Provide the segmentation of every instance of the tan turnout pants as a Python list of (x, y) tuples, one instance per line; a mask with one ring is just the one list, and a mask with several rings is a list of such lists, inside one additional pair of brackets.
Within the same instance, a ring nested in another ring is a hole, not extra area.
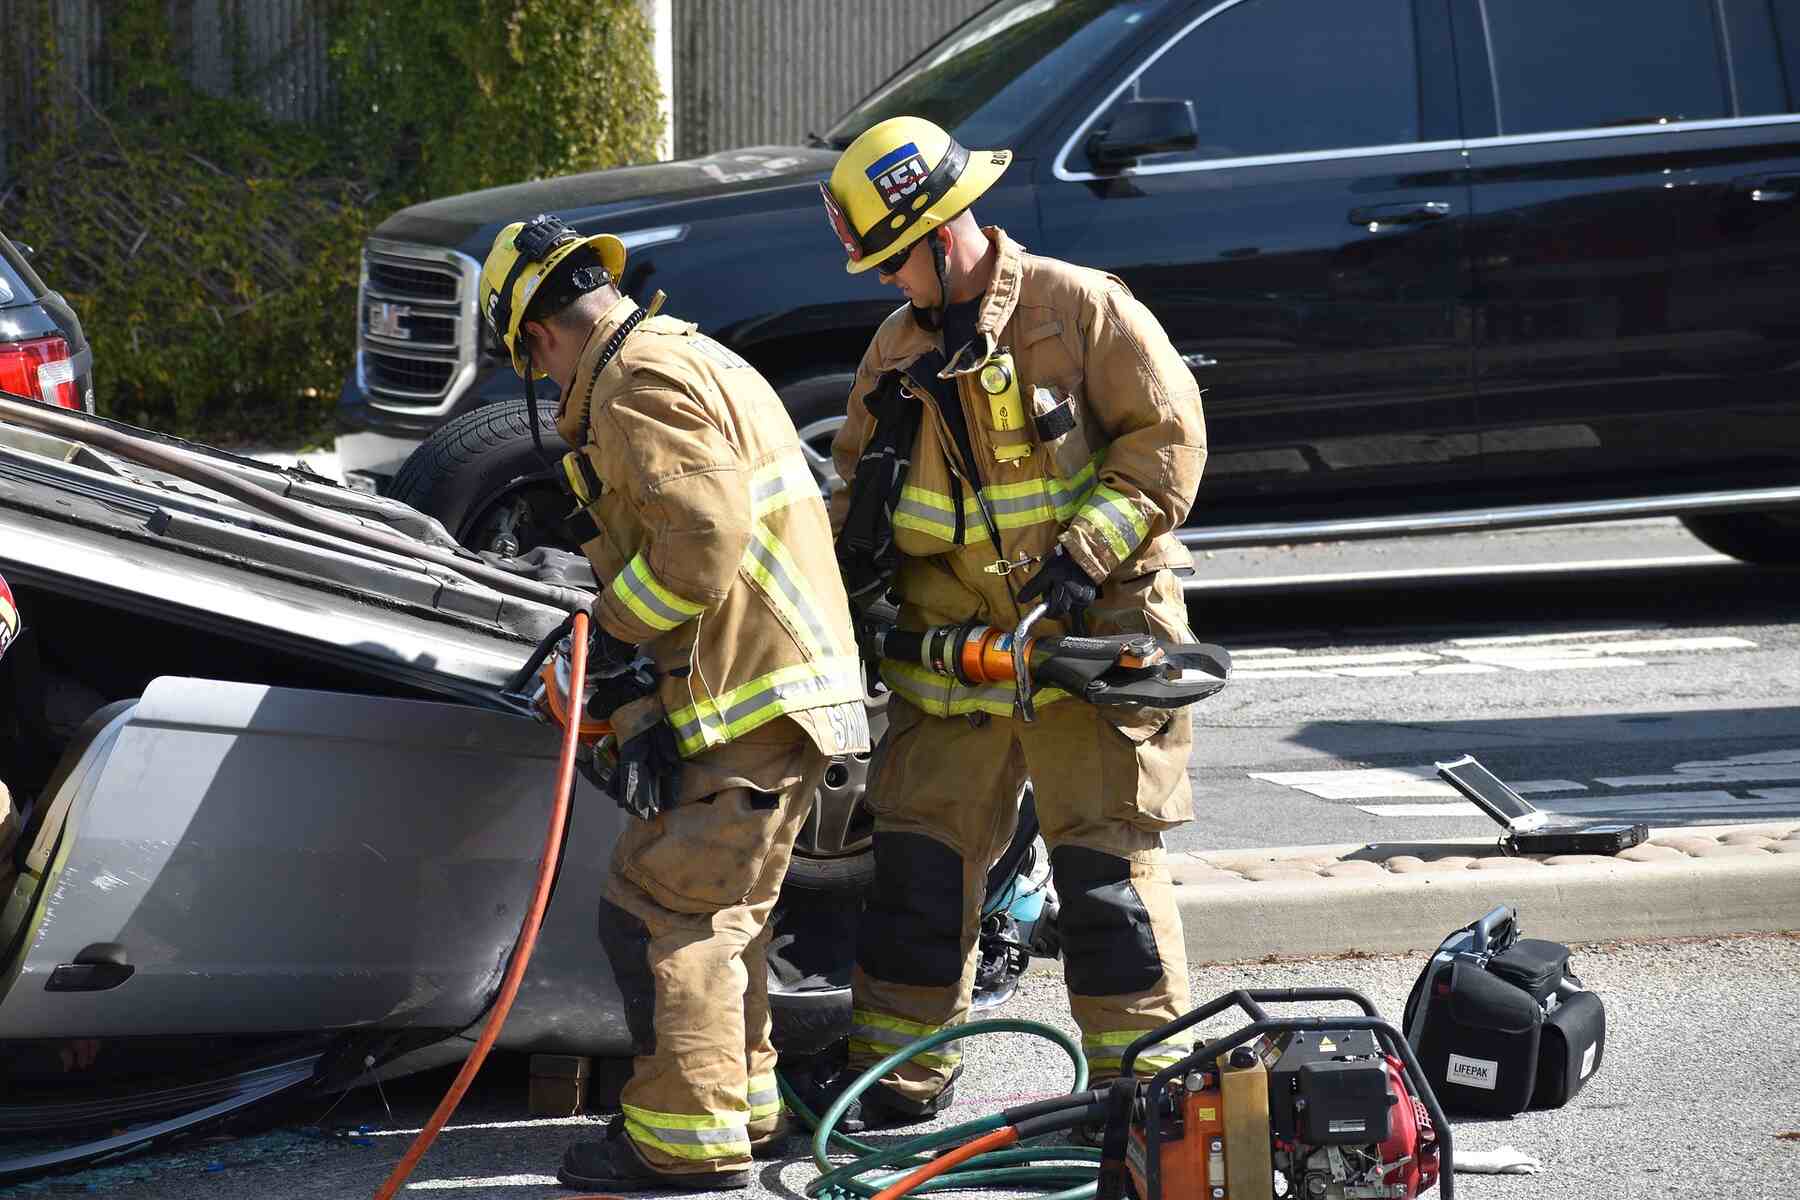
[(750, 1142), (774, 1132), (781, 1118), (767, 992), (768, 919), (828, 760), (797, 725), (783, 717), (685, 764), (680, 803), (651, 822), (629, 819), (614, 851), (601, 909), (601, 937), (623, 994), (637, 1055), (622, 1097), (626, 1131), (638, 1153), (653, 1167), (669, 1173), (703, 1173), (741, 1169), (750, 1162)]
[[(986, 873), (1015, 829), (1019, 788), (1029, 773), (1061, 907), (1059, 922), (1071, 1006), (1093, 1081), (1116, 1077), (1125, 1045), (1188, 1009), (1186, 951), (1161, 842), (1161, 832), (1192, 817), (1192, 794), (1187, 768), (1193, 737), (1189, 710), (1177, 710), (1158, 732), (1128, 725), (1142, 740), (1126, 735), (1102, 709), (1072, 698), (1041, 707), (1034, 723), (999, 717), (932, 717), (896, 698), (890, 702), (889, 729), (876, 753), (868, 793), (876, 815), (877, 876), (859, 926), (850, 1062), (864, 1069), (916, 1038), (965, 1021), (969, 1010)], [(947, 1085), (961, 1058), (953, 1043), (908, 1061), (882, 1081), (906, 1100), (924, 1102)], [(1190, 1049), (1186, 1035), (1140, 1053), (1137, 1074), (1171, 1064)]]

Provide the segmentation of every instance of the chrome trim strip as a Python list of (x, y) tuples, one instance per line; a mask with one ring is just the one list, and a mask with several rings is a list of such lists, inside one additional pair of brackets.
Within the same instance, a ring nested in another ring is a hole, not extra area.
[(1052, 176), (1064, 182), (1081, 182), (1312, 161), (1346, 159), (1477, 148), (1723, 128), (1750, 127), (1800, 122), (1800, 114), (1781, 114), (1609, 128), (1408, 143), (1161, 164), (1144, 167), (1128, 167), (1106, 175), (1070, 169), (1067, 164), (1075, 147), (1111, 105), (1151, 66), (1196, 27), (1245, 0), (1224, 0), (1181, 27), (1132, 71), (1077, 126), (1053, 159)]
[(1442, 140), (1433, 142), (1420, 142), (1324, 151), (1312, 151), (1208, 160), (1203, 162), (1156, 164), (1150, 166), (1126, 168), (1115, 174), (1105, 176), (1083, 172), (1067, 172), (1059, 164), (1055, 171), (1056, 177), (1065, 181), (1077, 182), (1217, 170), (1233, 168), (1461, 150), (1466, 144), (1459, 140)]
[(1466, 140), (1462, 144), (1467, 149), (1595, 139), (1733, 128), (1747, 128), (1800, 123), (1800, 113), (1724, 118), (1692, 121), (1560, 131), (1520, 135), (1507, 135)]
[(1736, 491), (1689, 493), (1658, 497), (1460, 510), (1392, 517), (1178, 529), (1177, 539), (1188, 548), (1211, 549), (1300, 541), (1327, 541), (1496, 530), (1587, 521), (1800, 505), (1800, 485)]
[[(1749, 567), (1721, 553), (1634, 559), (1600, 559), (1576, 562), (1541, 562), (1499, 565), (1465, 565), (1453, 567), (1242, 577), (1213, 580), (1194, 576), (1181, 581), (1185, 593), (1255, 592), (1274, 593), (1329, 588), (1419, 586), (1443, 584), (1466, 584), (1470, 579), (1497, 580), (1543, 579), (1580, 574), (1585, 580), (1604, 575), (1658, 571), (1716, 569), (1726, 566)], [(1253, 669), (1250, 660), (1238, 665)]]

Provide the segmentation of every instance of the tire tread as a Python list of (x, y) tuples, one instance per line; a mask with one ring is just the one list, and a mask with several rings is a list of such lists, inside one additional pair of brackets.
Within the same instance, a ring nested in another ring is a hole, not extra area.
[[(530, 436), (530, 426), (524, 401), (518, 400), (483, 406), (461, 415), (438, 429), (410, 455), (394, 478), (388, 495), (429, 512), (429, 501), (439, 484), (484, 454), (513, 439)], [(541, 431), (553, 437), (557, 434), (553, 409), (540, 404), (537, 418)]]

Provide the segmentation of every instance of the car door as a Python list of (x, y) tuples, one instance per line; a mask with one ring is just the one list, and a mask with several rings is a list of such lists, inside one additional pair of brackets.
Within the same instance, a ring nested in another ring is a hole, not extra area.
[[(83, 732), (43, 801), (57, 827), (42, 835), (5, 911), (11, 962), (0, 962), (0, 1039), (257, 1034), (366, 1028), (454, 1031), (472, 1024), (490, 1004), (527, 908), (553, 792), (557, 744), (554, 732), (523, 718), (453, 704), (167, 676), (153, 681), (141, 698), (103, 709)], [(591, 1007), (570, 1020), (600, 1045), (629, 1045), (612, 977), (585, 951), (574, 958), (588, 976), (579, 990), (550, 979), (562, 997), (577, 996)], [(590, 796), (569, 853), (581, 864), (603, 863), (623, 818)], [(600, 872), (579, 870), (553, 942), (589, 947)], [(536, 968), (522, 1008), (549, 977)]]
[[(1211, 453), (1192, 524), (1268, 522), (1341, 514), (1351, 492), (1359, 514), (1442, 506), (1475, 467), (1470, 330), (1461, 305), (1469, 274), (1463, 234), (1469, 199), (1462, 171), (1446, 8), (1441, 1), (1238, 0), (1197, 6), (1160, 41), (1153, 40), (1107, 95), (1082, 113), (1049, 163), (1040, 189), (1045, 253), (1118, 274), (1159, 318), (1203, 387)], [(1195, 123), (1187, 147), (1108, 165), (1108, 139), (1144, 112), (1147, 101), (1188, 101)]]
[(1732, 27), (1751, 37), (1747, 6), (1734, 0), (1583, 0), (1453, 0), (1472, 180), (1478, 392), (1484, 466), (1497, 493), (1540, 501), (1595, 499), (1709, 487), (1695, 467), (1719, 467), (1725, 446), (1749, 441), (1745, 396), (1731, 377), (1737, 369), (1772, 370), (1795, 307), (1793, 226), (1787, 203), (1756, 201), (1755, 188), (1791, 179), (1792, 136), (1784, 121), (1742, 117), (1744, 99), (1770, 93), (1771, 64), (1753, 81), (1733, 69), (1754, 50), (1731, 37)]
[(1681, 372), (1676, 394), (1657, 410), (1665, 440), (1684, 457), (1682, 473), (1691, 487), (1716, 486), (1719, 490), (1794, 484), (1800, 477), (1800, 401), (1792, 374), (1800, 361), (1800, 1), (1722, 0), (1719, 9), (1737, 118), (1718, 129), (1696, 132), (1670, 153), (1675, 245), (1668, 314)]

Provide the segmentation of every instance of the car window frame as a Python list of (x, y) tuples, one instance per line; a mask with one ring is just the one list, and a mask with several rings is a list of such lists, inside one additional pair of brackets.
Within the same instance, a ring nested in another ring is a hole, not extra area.
[[(1135, 64), (1088, 115), (1075, 126), (1052, 160), (1052, 174), (1056, 179), (1067, 182), (1103, 181), (1126, 177), (1324, 160), (1336, 158), (1369, 157), (1402, 153), (1424, 153), (1460, 148), (1464, 142), (1459, 138), (1338, 148), (1127, 166), (1113, 172), (1102, 173), (1070, 167), (1071, 158), (1096, 123), (1146, 71), (1196, 29), (1226, 11), (1251, 0), (1222, 0), (1180, 24), (1152, 51)], [(1415, 10), (1418, 3), (1438, 3), (1442, 0), (1414, 0)]]
[(1715, 47), (1721, 58), (1725, 96), (1730, 112), (1725, 116), (1702, 118), (1691, 121), (1651, 122), (1634, 125), (1602, 126), (1587, 125), (1515, 134), (1501, 133), (1501, 90), (1496, 68), (1495, 49), (1489, 18), (1489, 0), (1472, 0), (1476, 10), (1476, 20), (1471, 31), (1481, 41), (1477, 51), (1484, 79), (1469, 81), (1476, 86), (1485, 86), (1491, 95), (1492, 116), (1497, 138), (1520, 139), (1506, 144), (1525, 144), (1534, 137), (1595, 131), (1701, 128), (1738, 120), (1743, 116), (1737, 76), (1737, 54), (1730, 36), (1729, 24), (1718, 0), (1700, 0), (1711, 10), (1715, 31)]
[[(1258, 166), (1555, 142), (1775, 125), (1800, 122), (1800, 112), (1729, 117), (1658, 124), (1585, 128), (1526, 134), (1498, 134), (1414, 142), (1256, 156), (1128, 166), (1106, 173), (1070, 168), (1071, 158), (1092, 128), (1141, 74), (1197, 27), (1245, 0), (1223, 0), (1173, 28), (1157, 47), (1130, 68), (1097, 106), (1075, 125), (1052, 159), (1052, 177), (1063, 182), (1101, 182), (1135, 176), (1218, 170)], [(1464, 72), (1458, 90), (1465, 95), (1472, 89), (1492, 90), (1486, 66), (1489, 49), (1485, 30), (1478, 27), (1480, 46), (1457, 46), (1456, 58), (1459, 64), (1481, 63), (1483, 77), (1471, 80)], [(1735, 72), (1736, 46), (1726, 43), (1727, 72)], [(1789, 81), (1794, 103), (1800, 103), (1800, 81)]]

